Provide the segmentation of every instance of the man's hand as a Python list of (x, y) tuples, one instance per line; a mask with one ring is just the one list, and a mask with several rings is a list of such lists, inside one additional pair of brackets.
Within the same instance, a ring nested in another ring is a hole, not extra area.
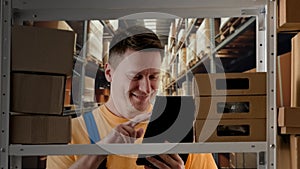
[[(147, 157), (146, 159), (155, 166), (160, 169), (183, 169), (185, 168), (184, 163), (180, 156), (177, 154), (162, 154), (158, 156), (165, 162), (163, 162), (158, 160), (153, 157)], [(151, 167), (145, 166), (145, 169), (152, 169)]]
[(117, 125), (106, 137), (99, 142), (100, 143), (133, 143), (139, 138), (143, 135), (144, 131), (142, 128), (136, 130), (134, 127), (141, 122), (148, 120), (149, 120), (151, 113), (144, 113), (137, 116), (129, 121), (122, 124)]

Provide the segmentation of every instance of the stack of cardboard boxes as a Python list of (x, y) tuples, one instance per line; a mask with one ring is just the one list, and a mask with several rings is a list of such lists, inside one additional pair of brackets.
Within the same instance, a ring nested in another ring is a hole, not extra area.
[[(278, 145), (278, 156), (281, 157), (284, 152), (285, 156), (289, 156), (291, 158), (287, 161), (279, 160), (278, 163), (278, 168), (286, 168), (286, 166), (290, 166), (290, 168), (295, 169), (300, 168), (300, 158), (299, 154), (300, 150), (299, 146), (300, 136), (300, 125), (298, 120), (300, 117), (300, 99), (299, 95), (300, 89), (300, 70), (299, 72), (300, 64), (300, 52), (299, 48), (300, 42), (300, 33), (299, 33), (293, 37), (291, 42), (292, 44), (292, 51), (283, 54), (277, 57), (277, 93), (277, 102), (276, 102), (278, 109), (278, 118), (279, 134), (277, 143)], [(289, 138), (285, 142), (283, 138)]]
[(75, 33), (71, 31), (25, 26), (14, 26), (12, 29), (12, 57), (11, 66), (12, 70), (11, 75), (11, 108), (12, 114), (10, 117), (10, 143), (15, 144), (38, 144), (67, 143), (70, 141), (71, 129), (71, 119), (67, 116), (62, 116), (63, 112), (66, 80), (67, 76), (71, 76), (73, 68), (73, 57), (74, 51)]
[[(197, 142), (233, 142), (266, 141), (266, 72), (258, 72), (256, 73), (231, 73), (199, 74), (195, 74), (193, 86), (197, 113), (194, 129)], [(236, 163), (237, 167), (242, 167), (246, 162), (248, 167), (256, 168), (256, 154), (250, 156), (248, 156), (246, 161), (242, 164)], [(237, 157), (230, 157), (237, 161)]]
[[(219, 142), (253, 141), (266, 141), (266, 73), (262, 72), (250, 73), (202, 74), (196, 74), (194, 79), (195, 79), (194, 87), (195, 101), (198, 106), (198, 110), (195, 127), (197, 141)], [(208, 138), (201, 137), (201, 133), (207, 133), (208, 130), (212, 130)]]
[[(277, 136), (277, 169), (285, 169), (287, 168), (296, 169), (300, 168), (300, 135), (300, 126), (298, 120), (300, 116), (300, 59), (300, 33), (292, 38), (291, 43), (292, 48), (290, 52), (281, 55), (277, 57), (277, 94), (278, 120), (279, 131), (280, 135)], [(292, 34), (300, 30), (300, 13), (299, 9), (300, 1), (296, 0), (280, 0), (278, 3), (278, 24), (277, 31), (279, 32), (284, 31), (284, 34), (290, 33), (287, 31), (293, 31)]]

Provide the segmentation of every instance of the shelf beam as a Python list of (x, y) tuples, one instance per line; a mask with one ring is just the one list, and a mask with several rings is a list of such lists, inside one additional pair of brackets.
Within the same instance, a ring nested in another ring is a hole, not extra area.
[(253, 1), (249, 0), (226, 0), (226, 3), (222, 3), (218, 0), (201, 0), (203, 1), (187, 0), (183, 1), (177, 0), (167, 0), (163, 1), (159, 0), (145, 1), (136, 0), (120, 1), (116, 2), (108, 0), (104, 0), (100, 1), (96, 0), (79, 0), (75, 1), (69, 0), (54, 0), (50, 1), (30, 0), (14, 0), (12, 5), (15, 20), (25, 21), (26, 20), (34, 21), (39, 20), (76, 20), (107, 19), (115, 19), (125, 17), (133, 19), (147, 19), (176, 18), (194, 18), (205, 17), (238, 16), (243, 15), (243, 9), (254, 8), (258, 8), (264, 6), (266, 2), (265, 0), (257, 0)]
[(99, 154), (159, 154), (164, 153), (168, 154), (177, 153), (192, 153), (225, 152), (265, 152), (267, 149), (267, 142), (236, 142), (233, 144), (230, 142), (224, 142), (222, 143), (164, 143), (130, 144), (103, 144), (99, 145), (95, 144), (82, 145), (78, 144), (70, 145), (11, 145), (9, 151), (10, 155), (15, 156), (21, 156), (44, 155), (61, 155), (84, 154), (88, 155)]

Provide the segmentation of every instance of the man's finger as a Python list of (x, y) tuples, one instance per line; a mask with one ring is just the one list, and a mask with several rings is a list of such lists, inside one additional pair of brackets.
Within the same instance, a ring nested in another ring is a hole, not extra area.
[(136, 116), (129, 121), (125, 123), (123, 123), (132, 127), (134, 127), (139, 123), (146, 121), (148, 121), (150, 119), (151, 115), (151, 113), (143, 113), (141, 114)]

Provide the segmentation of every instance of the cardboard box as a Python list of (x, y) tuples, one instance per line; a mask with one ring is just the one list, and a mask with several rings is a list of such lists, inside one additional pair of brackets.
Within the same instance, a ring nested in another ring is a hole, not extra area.
[(69, 143), (71, 139), (71, 117), (67, 116), (56, 116), (34, 115), (12, 115), (10, 118), (10, 143), (15, 144), (41, 144), (64, 143)]
[(73, 30), (68, 24), (66, 21), (35, 21), (33, 25), (33, 26), (37, 27), (48, 28), (57, 29), (64, 30), (73, 31)]
[(278, 117), (278, 126), (283, 127), (299, 127), (300, 129), (300, 122), (299, 124), (300, 114), (300, 107), (281, 107), (279, 108)]
[(230, 153), (230, 160), (232, 168), (243, 169), (253, 169), (257, 168), (257, 153)]
[(85, 83), (85, 88), (92, 89), (96, 88), (95, 87), (95, 79), (87, 76), (86, 75), (84, 79)]
[(63, 30), (71, 31), (75, 33), (75, 40), (73, 45), (74, 47), (74, 53), (76, 53), (76, 47), (77, 35), (73, 30), (71, 26), (69, 26), (69, 24), (65, 21), (35, 21), (33, 25), (33, 26), (38, 27), (47, 28)]
[(69, 90), (65, 90), (64, 102), (64, 106), (67, 106), (71, 104), (71, 91)]
[(300, 134), (300, 128), (298, 127), (280, 127), (280, 134)]
[(12, 78), (11, 85), (11, 111), (16, 112), (28, 113), (41, 114), (50, 114), (61, 115), (63, 108), (64, 94), (65, 76), (51, 75), (28, 74), (26, 73), (12, 73), (11, 80)]
[(300, 33), (297, 34), (297, 35), (292, 38), (292, 46), (291, 65), (291, 107), (300, 107), (300, 47), (299, 49), (300, 43)]
[(266, 95), (266, 72), (257, 72), (255, 73), (224, 73), (202, 74), (195, 74), (193, 84), (194, 96), (200, 96), (223, 95)]
[(102, 61), (103, 55), (103, 38), (104, 26), (98, 20), (94, 20), (89, 22), (88, 33), (88, 37), (86, 45), (87, 49), (87, 56), (91, 56), (94, 57), (100, 61)]
[(83, 101), (86, 102), (95, 102), (95, 92), (94, 88), (85, 88), (84, 90), (84, 94)]
[(72, 77), (67, 77), (66, 80), (66, 84), (65, 89), (67, 90), (71, 90), (72, 88)]
[(291, 156), (290, 154), (291, 158), (291, 167), (292, 165), (291, 169), (299, 169), (300, 167), (300, 136), (292, 135), (290, 137), (290, 146)]
[(290, 141), (288, 137), (286, 136), (277, 135), (276, 138), (277, 144), (276, 155), (277, 155), (276, 159), (277, 165), (277, 169), (291, 169), (291, 160), (290, 145)]
[(210, 46), (211, 46), (210, 33), (210, 26), (209, 19), (207, 18), (205, 18), (198, 29), (196, 33), (196, 42), (197, 40), (196, 47), (196, 55), (202, 58), (206, 55), (210, 55), (211, 51)]
[(300, 10), (299, 12), (300, 1), (298, 0), (280, 0), (278, 8), (279, 7), (278, 11), (279, 15), (278, 20), (279, 21), (278, 26), (279, 31), (287, 31), (296, 30), (300, 30)]
[(291, 100), (290, 102), (291, 96), (291, 52), (288, 52), (277, 57), (277, 69), (276, 73), (277, 73), (276, 83), (277, 87), (276, 88), (277, 92), (276, 97), (277, 101), (277, 107), (287, 107), (291, 106)]
[(25, 26), (14, 26), (12, 29), (12, 71), (22, 71), (39, 72), (54, 73), (68, 75), (72, 75), (73, 65), (73, 50), (75, 38), (75, 33), (70, 31), (50, 29), (46, 28), (33, 27)]
[(266, 118), (266, 96), (215, 96), (211, 97), (196, 97), (195, 100), (196, 110), (198, 110), (197, 114), (196, 119), (203, 119), (201, 120), (210, 119), (229, 119), (246, 118), (250, 119), (261, 118)]
[(237, 142), (266, 141), (266, 119), (222, 119), (220, 120), (196, 120), (194, 127), (195, 134), (195, 138), (197, 142)]

